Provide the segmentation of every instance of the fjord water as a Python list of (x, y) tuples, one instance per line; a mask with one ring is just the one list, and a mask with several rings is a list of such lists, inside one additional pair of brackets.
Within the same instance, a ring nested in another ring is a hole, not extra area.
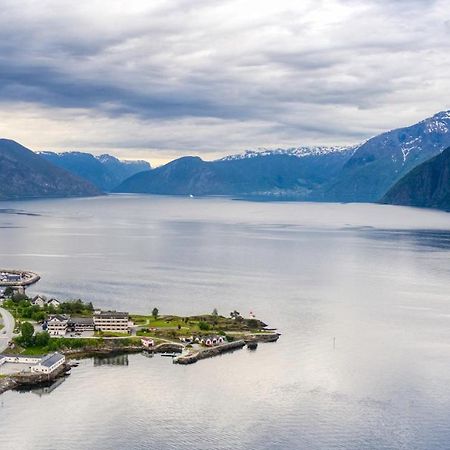
[(262, 203), (215, 199), (196, 199), (149, 196), (110, 196), (101, 198), (0, 203), (0, 248), (1, 266), (34, 270), (43, 278), (30, 292), (92, 301), (98, 306), (147, 313), (156, 305), (162, 313), (197, 314), (212, 311), (215, 307), (224, 315), (235, 309), (246, 315), (250, 310), (283, 333), (278, 343), (262, 345), (254, 352), (243, 350), (185, 367), (172, 365), (170, 358), (131, 355), (119, 358), (83, 360), (71, 375), (50, 391), (8, 392), (0, 396), (0, 449), (119, 449), (339, 449), (438, 449), (450, 448), (450, 214), (429, 210), (362, 204)]

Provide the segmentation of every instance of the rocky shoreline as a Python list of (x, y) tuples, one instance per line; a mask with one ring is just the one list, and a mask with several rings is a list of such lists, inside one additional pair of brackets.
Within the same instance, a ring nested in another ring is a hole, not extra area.
[(4, 378), (0, 379), (0, 394), (15, 388), (31, 386), (35, 387), (55, 380), (62, 377), (66, 376), (71, 369), (70, 364), (66, 363), (59, 367), (53, 372), (51, 374), (35, 373), (30, 373), (32, 372), (12, 374)]

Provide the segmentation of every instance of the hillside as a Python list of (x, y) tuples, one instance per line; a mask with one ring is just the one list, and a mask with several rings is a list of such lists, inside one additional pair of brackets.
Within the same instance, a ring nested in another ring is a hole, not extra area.
[(307, 199), (325, 183), (339, 172), (354, 150), (350, 148), (338, 148), (318, 154), (309, 152), (302, 155), (296, 154), (292, 151), (276, 152), (266, 152), (254, 154), (234, 155), (220, 160), (207, 162), (197, 157), (184, 157), (148, 172), (139, 173), (129, 178), (116, 188), (114, 192), (124, 192), (183, 195), (227, 195), (256, 196), (284, 198)]
[(338, 176), (321, 194), (323, 199), (327, 201), (364, 202), (374, 202), (381, 198), (395, 183), (413, 168), (419, 164), (438, 154), (450, 145), (450, 111), (444, 111), (411, 126), (390, 131), (375, 137), (360, 146), (346, 163)]
[(437, 156), (419, 165), (405, 176), (382, 198), (381, 203), (422, 207), (429, 207), (450, 210), (450, 147)]
[(443, 111), (414, 125), (386, 132), (370, 139), (361, 145), (350, 147), (304, 147), (285, 149), (250, 151), (241, 154), (228, 156), (218, 161), (206, 162), (194, 157), (181, 158), (151, 172), (136, 175), (128, 179), (115, 189), (116, 192), (125, 192), (188, 195), (228, 195), (261, 196), (284, 199), (341, 202), (376, 202), (400, 179), (413, 168), (437, 154), (450, 145), (450, 111)]
[(64, 169), (79, 177), (86, 179), (103, 191), (109, 191), (120, 184), (124, 180), (138, 172), (149, 170), (151, 169), (150, 164), (145, 161), (122, 161), (110, 155), (106, 154), (99, 156), (95, 156), (89, 153), (79, 152), (65, 152), (61, 153), (47, 152), (40, 152), (39, 154), (55, 165)]
[(89, 196), (100, 195), (99, 190), (90, 183), (75, 176), (55, 166), (42, 157), (14, 141), (6, 139), (0, 139), (0, 200), (39, 197), (58, 197)]

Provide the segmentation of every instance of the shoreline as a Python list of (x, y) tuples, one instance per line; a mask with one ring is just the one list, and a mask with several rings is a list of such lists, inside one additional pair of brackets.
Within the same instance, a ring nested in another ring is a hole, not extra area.
[[(0, 395), (6, 391), (13, 390), (23, 387), (36, 387), (54, 381), (59, 378), (69, 376), (72, 368), (71, 360), (84, 359), (92, 358), (96, 356), (104, 356), (126, 354), (134, 354), (146, 352), (154, 354), (162, 354), (169, 353), (173, 358), (173, 364), (184, 365), (191, 365), (201, 360), (215, 357), (227, 353), (242, 349), (250, 343), (266, 343), (275, 342), (279, 339), (280, 333), (265, 333), (249, 335), (244, 338), (211, 347), (201, 348), (197, 350), (193, 349), (189, 349), (187, 353), (183, 355), (183, 350), (186, 350), (186, 346), (175, 342), (167, 342), (161, 343), (152, 348), (147, 349), (140, 345), (117, 346), (105, 345), (101, 347), (86, 347), (78, 349), (69, 349), (61, 351), (67, 359), (65, 363), (53, 373), (49, 375), (32, 373), (14, 373), (0, 378)], [(176, 352), (179, 356), (173, 356)]]

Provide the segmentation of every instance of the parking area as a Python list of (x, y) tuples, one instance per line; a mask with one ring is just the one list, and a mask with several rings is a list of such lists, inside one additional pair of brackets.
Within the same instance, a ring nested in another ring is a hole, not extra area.
[(21, 372), (30, 372), (31, 370), (31, 364), (21, 363), (5, 363), (1, 365), (0, 366), (0, 375), (8, 375)]

